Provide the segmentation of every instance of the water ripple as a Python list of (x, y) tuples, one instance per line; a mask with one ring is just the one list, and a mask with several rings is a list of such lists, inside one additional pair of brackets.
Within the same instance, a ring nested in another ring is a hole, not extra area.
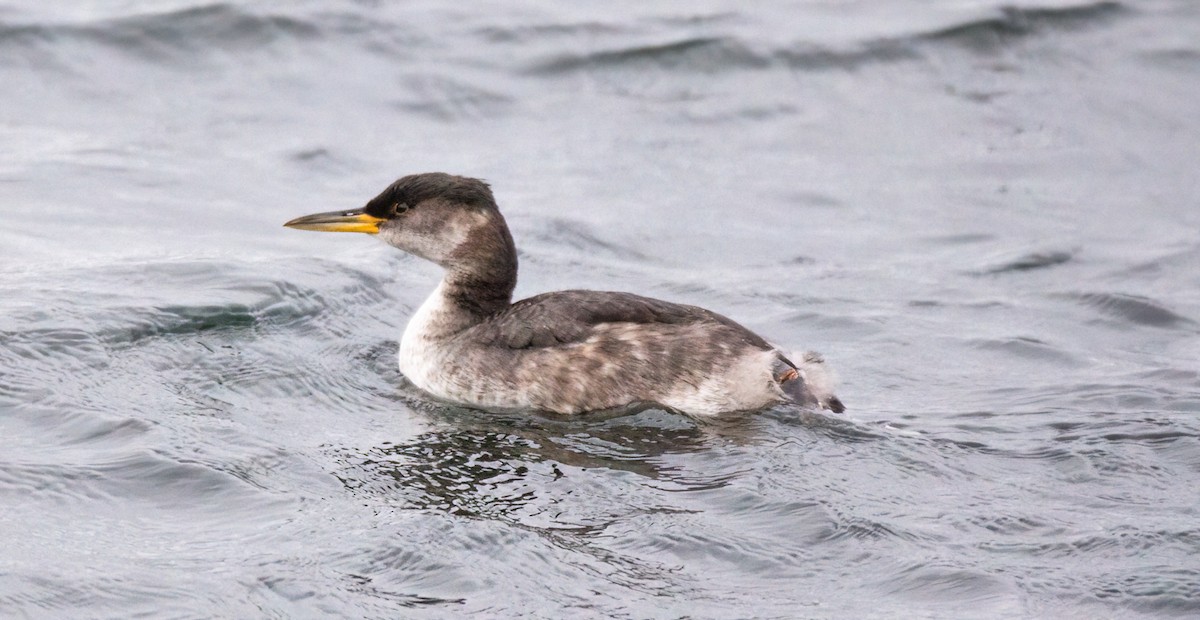
[(936, 42), (946, 42), (982, 51), (991, 50), (1001, 47), (1018, 38), (1040, 33), (1046, 30), (1071, 30), (1101, 25), (1128, 12), (1120, 2), (1102, 1), (1062, 7), (1038, 8), (1005, 7), (1000, 10), (998, 15), (948, 27), (923, 35), (925, 39)]
[(1148, 297), (1117, 293), (1081, 293), (1070, 296), (1075, 300), (1097, 310), (1103, 314), (1135, 325), (1160, 328), (1194, 327), (1196, 322), (1167, 308), (1160, 302)]

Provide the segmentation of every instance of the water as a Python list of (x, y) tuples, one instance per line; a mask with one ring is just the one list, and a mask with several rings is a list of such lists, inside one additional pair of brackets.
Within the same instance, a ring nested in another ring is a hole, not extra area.
[[(91, 2), (62, 6), (13, 0), (0, 5), (0, 617), (8, 617), (1061, 618), (1194, 617), (1200, 613), (1200, 185), (1200, 5), (1186, 0), (1128, 2), (796, 2), (752, 9), (726, 1), (581, 6), (520, 3), (502, 9), (316, 0), (301, 3)], [(520, 296), (567, 287), (627, 290), (718, 309), (787, 347), (820, 349), (840, 375), (845, 417), (779, 410), (706, 424), (658, 411), (607, 419), (495, 415), (429, 404), (396, 371), (396, 339), (438, 272), (365, 236), (307, 234), (280, 228), (292, 216), (359, 205), (399, 175), (436, 169), (490, 179), (522, 252)]]

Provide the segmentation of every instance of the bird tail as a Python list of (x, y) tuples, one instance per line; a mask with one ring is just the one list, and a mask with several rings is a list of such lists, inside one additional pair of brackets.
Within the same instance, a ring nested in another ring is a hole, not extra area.
[(804, 352), (793, 357), (800, 362), (794, 364), (786, 359), (780, 359), (782, 368), (776, 375), (776, 379), (784, 393), (795, 403), (805, 406), (816, 406), (837, 413), (844, 413), (845, 407), (833, 391), (834, 379), (832, 372), (826, 367), (822, 356), (815, 352)]

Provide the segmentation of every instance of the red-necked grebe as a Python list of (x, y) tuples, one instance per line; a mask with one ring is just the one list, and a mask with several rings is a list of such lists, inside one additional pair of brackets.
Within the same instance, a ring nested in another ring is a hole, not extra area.
[(760, 409), (788, 401), (841, 413), (845, 407), (831, 391), (820, 355), (805, 353), (792, 360), (767, 341), (728, 318), (705, 309), (619, 292), (573, 290), (542, 294), (512, 303), (517, 276), (517, 256), (513, 240), (488, 185), (481, 180), (438, 173), (404, 176), (359, 209), (309, 215), (289, 221), (284, 226), (308, 230), (370, 233), (401, 250), (436, 263), (446, 271), (441, 283), (410, 319), (400, 343), (399, 368), (414, 385), (435, 397), (463, 405), (487, 409), (526, 409), (570, 414), (643, 405), (664, 407), (697, 416)]

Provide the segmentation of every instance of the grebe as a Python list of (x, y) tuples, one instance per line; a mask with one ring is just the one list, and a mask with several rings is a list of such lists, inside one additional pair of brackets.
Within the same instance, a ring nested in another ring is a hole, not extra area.
[(546, 293), (511, 303), (517, 277), (517, 256), (512, 236), (485, 181), (436, 172), (402, 177), (360, 209), (316, 214), (290, 220), (284, 226), (307, 230), (369, 233), (397, 248), (440, 265), (446, 271), (440, 284), (410, 319), (399, 345), (399, 369), (415, 386), (439, 399), (482, 409), (525, 409), (567, 414), (641, 406), (658, 406), (697, 416), (761, 409), (788, 401), (841, 413), (845, 407), (831, 391), (820, 355), (805, 352), (795, 363), (764, 339), (726, 317), (704, 309), (625, 293), (575, 290)]

